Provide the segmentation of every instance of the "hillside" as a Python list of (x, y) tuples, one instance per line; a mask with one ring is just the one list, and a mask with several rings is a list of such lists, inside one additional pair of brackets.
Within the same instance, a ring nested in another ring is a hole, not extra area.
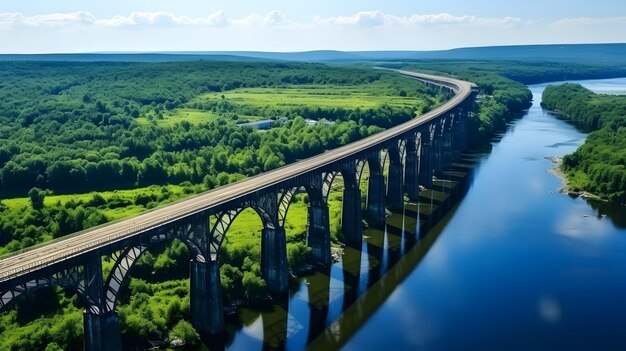
[(616, 43), (612, 44), (571, 44), (500, 46), (457, 48), (448, 50), (426, 51), (358, 51), (349, 52), (329, 50), (321, 50), (301, 52), (267, 52), (245, 51), (185, 52), (124, 53), (108, 52), (99, 53), (0, 55), (0, 61), (106, 61), (151, 62), (207, 60), (220, 60), (237, 61), (254, 59), (319, 62), (373, 61), (452, 60), (507, 60), (561, 62), (626, 67), (626, 44)]

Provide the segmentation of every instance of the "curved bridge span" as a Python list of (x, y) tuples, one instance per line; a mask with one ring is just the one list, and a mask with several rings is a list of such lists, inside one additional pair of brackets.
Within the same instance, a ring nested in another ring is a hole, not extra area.
[[(374, 135), (304, 160), (197, 195), (129, 219), (97, 227), (8, 257), (0, 261), (0, 310), (11, 304), (19, 296), (40, 288), (57, 285), (75, 291), (84, 301), (85, 350), (121, 350), (119, 323), (115, 310), (118, 292), (135, 261), (151, 246), (176, 239), (183, 241), (190, 251), (190, 302), (191, 322), (200, 333), (208, 335), (220, 332), (224, 326), (224, 321), (219, 270), (219, 251), (230, 225), (242, 209), (253, 208), (263, 220), (261, 244), (261, 270), (269, 289), (278, 294), (287, 292), (288, 274), (284, 222), (293, 194), (305, 191), (309, 196), (307, 243), (312, 248), (312, 259), (322, 264), (331, 263), (329, 219), (327, 199), (334, 176), (341, 174), (344, 184), (341, 225), (346, 243), (360, 248), (362, 237), (362, 220), (363, 214), (370, 226), (385, 226), (385, 209), (402, 210), (405, 194), (412, 199), (418, 199), (420, 186), (430, 188), (433, 180), (466, 146), (466, 121), (472, 111), (476, 90), (472, 83), (454, 79), (399, 70), (402, 75), (409, 76), (445, 90), (452, 96), (445, 104), (412, 120)], [(366, 162), (370, 169), (366, 210), (362, 214), (359, 181)], [(101, 261), (103, 256), (110, 256), (116, 263), (107, 277), (103, 275)], [(388, 176), (383, 175), (387, 159), (389, 164)]]

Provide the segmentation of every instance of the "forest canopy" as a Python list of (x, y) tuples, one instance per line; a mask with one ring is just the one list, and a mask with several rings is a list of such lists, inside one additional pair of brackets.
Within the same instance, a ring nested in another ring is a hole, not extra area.
[[(253, 175), (358, 139), (407, 120), (441, 102), (430, 96), (428, 88), (414, 80), (374, 69), (334, 67), (319, 64), (206, 62), (200, 61), (179, 63), (122, 63), (0, 62), (0, 194), (24, 196), (33, 187), (64, 193), (124, 188), (189, 181), (196, 184), (204, 182), (211, 188), (224, 182), (219, 173)], [(255, 106), (233, 103), (221, 93), (200, 101), (197, 97), (216, 92), (226, 92), (242, 88), (282, 88), (292, 86), (362, 87), (370, 95), (404, 97), (412, 103), (402, 105), (382, 104), (362, 109), (358, 106), (334, 107), (299, 106)], [(265, 118), (288, 117), (289, 123), (265, 133), (237, 126), (238, 116), (252, 114)], [(191, 109), (208, 118), (193, 125), (182, 117), (177, 123), (162, 124), (156, 122), (179, 109)], [(336, 123), (308, 127), (303, 118), (326, 119)], [(151, 123), (138, 123), (140, 118)]]
[(563, 113), (565, 117), (587, 132), (591, 132), (583, 144), (573, 153), (564, 157), (563, 163), (570, 185), (575, 191), (584, 190), (618, 203), (626, 204), (626, 96), (596, 94), (578, 84), (564, 84), (547, 87), (543, 94), (542, 106)]

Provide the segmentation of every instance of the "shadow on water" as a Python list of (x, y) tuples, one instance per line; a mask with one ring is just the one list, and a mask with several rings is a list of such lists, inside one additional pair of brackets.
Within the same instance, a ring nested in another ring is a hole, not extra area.
[(626, 206), (622, 206), (617, 204), (600, 201), (588, 199), (586, 201), (596, 213), (598, 218), (607, 217), (610, 219), (614, 226), (621, 229), (626, 229)]
[[(345, 304), (340, 315), (336, 318), (313, 340), (306, 347), (311, 350), (332, 350), (341, 348), (360, 327), (394, 291), (396, 287), (407, 277), (426, 255), (441, 233), (461, 200), (468, 190), (472, 180), (472, 167), (467, 167), (470, 163), (461, 161), (445, 172), (442, 177), (434, 182), (433, 189), (422, 191), (419, 203), (407, 203), (404, 215), (394, 214), (387, 219), (386, 232), (366, 230), (366, 242), (363, 249), (367, 251), (367, 262), (377, 262), (375, 266), (370, 265), (367, 274), (368, 288), (357, 298), (345, 299), (351, 304)], [(465, 177), (460, 178), (458, 173), (465, 173)]]
[(474, 152), (463, 154), (433, 182), (432, 189), (421, 189), (419, 202), (405, 203), (404, 213), (394, 213), (387, 217), (384, 230), (369, 228), (364, 230), (363, 244), (360, 250), (345, 246), (339, 262), (320, 268), (306, 276), (294, 279), (290, 296), (266, 308), (242, 308), (234, 315), (229, 316), (225, 334), (220, 338), (212, 338), (204, 343), (212, 350), (237, 349), (261, 349), (266, 350), (295, 349), (330, 350), (343, 346), (422, 260), (439, 236), (472, 183), (475, 166), (491, 151), (491, 145), (487, 145)]

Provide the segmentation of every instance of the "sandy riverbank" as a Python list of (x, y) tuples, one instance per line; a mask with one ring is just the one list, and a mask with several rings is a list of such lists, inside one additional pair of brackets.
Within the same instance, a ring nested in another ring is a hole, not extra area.
[(559, 193), (568, 194), (566, 195), (577, 197), (581, 197), (586, 199), (590, 199), (602, 201), (606, 201), (598, 196), (592, 193), (585, 191), (577, 191), (570, 188), (567, 178), (565, 174), (562, 169), (562, 157), (556, 156), (544, 157), (553, 163), (553, 167), (549, 168), (549, 172), (558, 178), (561, 182), (561, 186), (558, 190)]

